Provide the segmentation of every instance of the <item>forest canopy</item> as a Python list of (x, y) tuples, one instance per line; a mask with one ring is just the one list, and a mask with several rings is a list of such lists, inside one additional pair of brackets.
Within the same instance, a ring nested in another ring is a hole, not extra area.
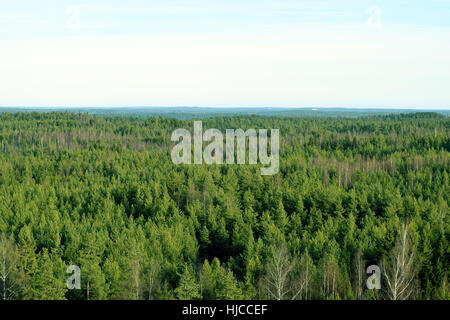
[[(178, 128), (193, 129), (193, 120), (96, 116), (60, 112), (38, 113), (0, 114), (0, 263), (0, 299), (450, 299), (447, 277), (449, 273), (450, 121), (447, 116), (433, 113), (419, 113), (371, 116), (358, 118), (249, 116), (203, 118), (203, 127), (223, 130), (230, 128), (275, 128), (280, 130), (280, 168), (275, 176), (260, 176), (260, 165), (174, 165), (171, 160), (171, 133)], [(382, 274), (380, 290), (368, 290), (366, 267), (378, 265)], [(79, 266), (81, 271), (81, 289), (69, 290), (66, 285), (69, 265)]]

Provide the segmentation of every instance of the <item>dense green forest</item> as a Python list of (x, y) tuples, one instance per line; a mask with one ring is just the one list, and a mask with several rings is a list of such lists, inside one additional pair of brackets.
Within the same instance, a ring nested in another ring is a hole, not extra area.
[[(280, 129), (280, 171), (274, 176), (260, 176), (259, 165), (174, 165), (171, 160), (171, 133), (178, 128), (193, 129), (193, 121), (157, 118), (106, 117), (68, 113), (33, 113), (0, 114), (0, 299), (450, 299), (447, 278), (449, 274), (450, 122), (448, 116), (432, 113), (417, 113), (348, 118), (240, 116), (203, 119), (203, 127), (224, 130), (230, 128)], [(366, 268), (371, 265), (379, 265), (382, 277), (380, 290), (368, 290)], [(81, 268), (81, 289), (69, 290), (66, 286), (70, 264)]]

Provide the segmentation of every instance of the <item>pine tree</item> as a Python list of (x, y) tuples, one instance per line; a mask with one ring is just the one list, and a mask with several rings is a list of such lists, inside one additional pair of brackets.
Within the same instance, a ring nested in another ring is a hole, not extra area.
[(180, 277), (179, 284), (175, 290), (175, 294), (177, 299), (184, 300), (193, 300), (201, 298), (200, 291), (200, 286), (192, 273), (186, 265), (184, 272)]
[(38, 272), (38, 261), (36, 253), (35, 243), (32, 234), (31, 230), (27, 225), (20, 230), (18, 237), (18, 243), (21, 249), (21, 256), (19, 266), (20, 271), (21, 275), (20, 283), (21, 291), (21, 296), (25, 299), (32, 299), (33, 297), (31, 284), (32, 282), (32, 278), (35, 277)]
[(34, 276), (31, 282), (32, 284), (32, 298), (36, 300), (65, 300), (66, 287), (65, 289), (66, 282), (63, 276), (64, 275), (64, 270), (58, 270), (63, 266), (60, 260), (55, 257), (53, 262), (51, 256), (45, 247), (38, 258), (38, 268), (39, 272)]

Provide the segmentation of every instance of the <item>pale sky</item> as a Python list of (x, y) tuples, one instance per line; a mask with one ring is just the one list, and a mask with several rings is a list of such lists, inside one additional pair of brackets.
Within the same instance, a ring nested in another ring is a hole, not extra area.
[(380, 1), (350, 0), (309, 1), (295, 0), (103, 0), (93, 1), (67, 0), (14, 1), (0, 0), (0, 106), (193, 106), (216, 107), (330, 107), (450, 109), (450, 0), (388, 0)]

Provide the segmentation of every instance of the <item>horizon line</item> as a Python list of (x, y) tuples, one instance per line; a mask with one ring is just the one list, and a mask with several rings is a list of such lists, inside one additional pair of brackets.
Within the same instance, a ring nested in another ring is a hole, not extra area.
[(0, 106), (0, 108), (8, 108), (31, 109), (107, 109), (146, 109), (144, 108), (153, 109), (157, 108), (162, 109), (188, 108), (193, 109), (269, 109), (280, 109), (295, 110), (304, 109), (311, 110), (340, 109), (347, 110), (345, 109), (358, 110), (409, 110), (432, 111), (438, 110), (441, 111), (450, 111), (450, 107), (435, 107), (431, 108), (415, 107), (344, 107), (325, 107), (321, 106), (299, 107), (271, 106), (235, 106), (229, 107), (217, 106), (186, 106), (182, 105), (168, 106), (147, 105), (129, 106), (21, 106)]

